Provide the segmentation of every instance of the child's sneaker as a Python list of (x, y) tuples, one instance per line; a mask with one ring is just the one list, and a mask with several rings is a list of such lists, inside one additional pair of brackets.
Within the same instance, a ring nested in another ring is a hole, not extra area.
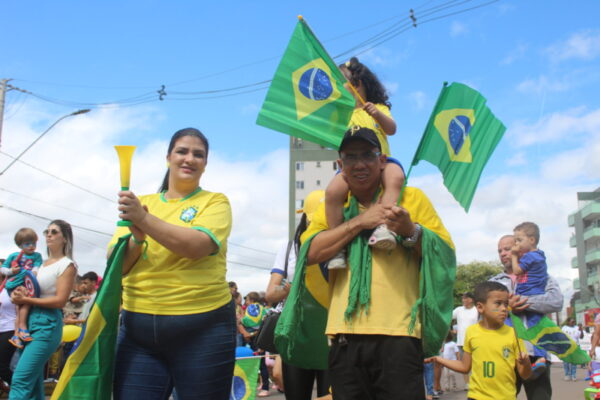
[(342, 269), (346, 268), (346, 253), (345, 249), (343, 249), (334, 257), (330, 260), (327, 267), (329, 270), (338, 269)]
[(369, 240), (369, 245), (376, 248), (386, 250), (390, 250), (396, 247), (397, 243), (396, 240), (396, 236), (388, 229), (386, 225), (382, 224), (377, 227), (373, 232)]

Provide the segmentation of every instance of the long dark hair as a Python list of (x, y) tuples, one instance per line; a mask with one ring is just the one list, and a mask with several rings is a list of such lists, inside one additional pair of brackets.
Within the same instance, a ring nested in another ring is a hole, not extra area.
[[(172, 137), (169, 144), (167, 155), (171, 153), (177, 141), (181, 138), (187, 136), (192, 136), (196, 137), (200, 139), (204, 145), (206, 150), (206, 157), (208, 157), (209, 148), (209, 144), (208, 140), (203, 133), (199, 130), (195, 128), (183, 128), (185, 129), (178, 130)], [(165, 176), (161, 185), (158, 192), (162, 192), (168, 190), (169, 182), (169, 169), (167, 169)]]
[[(73, 260), (73, 235), (71, 225), (67, 222), (63, 220), (58, 219), (50, 222), (49, 226), (54, 224), (54, 225), (58, 226), (64, 239), (65, 239), (65, 243), (63, 247), (63, 254)], [(47, 252), (49, 256), (49, 251), (47, 248)]]
[(366, 95), (365, 101), (371, 102), (375, 104), (384, 104), (391, 109), (391, 104), (389, 101), (389, 97), (385, 88), (375, 74), (366, 66), (359, 61), (357, 57), (353, 57), (345, 63), (339, 65), (340, 68), (346, 68), (350, 73), (350, 83), (355, 86), (359, 86), (359, 81), (363, 85)]
[(301, 235), (305, 232), (308, 226), (308, 221), (306, 213), (303, 213), (299, 223), (295, 231), (294, 238), (294, 246), (296, 255), (300, 254), (299, 253), (300, 245), (300, 239)]

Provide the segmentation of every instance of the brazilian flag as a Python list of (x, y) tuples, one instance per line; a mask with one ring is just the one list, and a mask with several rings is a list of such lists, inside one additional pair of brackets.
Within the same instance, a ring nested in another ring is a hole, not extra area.
[(108, 261), (102, 282), (81, 336), (77, 341), (77, 347), (68, 358), (59, 380), (52, 395), (51, 400), (110, 400), (112, 395), (112, 387), (116, 340), (118, 329), (118, 318), (121, 296), (122, 262), (130, 234), (119, 239)]
[(286, 134), (313, 142), (329, 148), (337, 149), (346, 130), (355, 105), (355, 99), (343, 86), (345, 78), (303, 19), (300, 18), (276, 72), (257, 120), (257, 124)]
[(258, 374), (260, 359), (259, 357), (252, 357), (248, 358), (243, 358), (236, 360), (230, 396), (230, 400), (251, 400), (255, 399), (256, 389), (258, 378)]
[(445, 83), (428, 123), (411, 165), (416, 165), (422, 160), (428, 161), (437, 167), (442, 172), (444, 184), (464, 209), (468, 211), (482, 172), (488, 160), (505, 132), (506, 128), (493, 114), (486, 104), (486, 99), (478, 92), (463, 84), (454, 83), (449, 86)]
[(528, 341), (534, 345), (556, 355), (563, 361), (577, 365), (586, 364), (591, 360), (588, 354), (584, 351), (565, 333), (551, 320), (545, 316), (536, 324), (528, 329), (523, 322), (521, 318), (511, 313), (511, 320), (518, 337)]

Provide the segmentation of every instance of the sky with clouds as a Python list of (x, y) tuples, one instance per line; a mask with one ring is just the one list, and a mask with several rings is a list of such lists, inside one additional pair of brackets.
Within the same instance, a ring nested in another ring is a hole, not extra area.
[[(0, 149), (1, 170), (57, 119), (78, 109), (92, 107), (92, 112), (61, 121), (0, 178), (0, 256), (16, 250), (12, 238), (19, 227), (29, 226), (41, 233), (49, 219), (63, 218), (75, 225), (75, 257), (82, 271), (103, 271), (105, 250), (117, 217), (115, 200), (119, 182), (115, 144), (138, 145), (134, 158), (132, 188), (138, 194), (156, 191), (165, 169), (165, 153), (169, 137), (177, 130), (191, 125), (202, 130), (212, 143), (209, 164), (201, 183), (206, 190), (223, 192), (230, 198), (235, 216), (228, 254), (228, 279), (236, 280), (242, 292), (265, 289), (274, 255), (287, 236), (287, 137), (254, 124), (266, 92), (264, 84), (215, 94), (209, 91), (252, 85), (271, 78), (297, 21), (296, 16), (301, 13), (338, 63), (355, 54), (378, 74), (391, 94), (392, 113), (398, 125), (398, 133), (389, 139), (393, 154), (408, 166), (444, 81), (463, 82), (481, 92), (507, 130), (483, 174), (469, 213), (464, 212), (442, 185), (440, 174), (425, 162), (413, 169), (409, 184), (425, 189), (453, 237), (459, 262), (496, 260), (496, 240), (524, 220), (536, 221), (541, 227), (541, 247), (546, 253), (551, 274), (560, 278), (565, 290), (576, 275), (569, 262), (576, 252), (568, 246), (572, 231), (567, 225), (567, 216), (577, 209), (576, 192), (594, 190), (600, 183), (600, 34), (597, 22), (600, 4), (590, 0), (568, 4), (558, 1), (420, 1), (406, 2), (382, 1), (369, 6), (357, 1), (336, 2), (306, 1), (299, 6), (277, 1), (202, 4), (196, 1), (115, 1), (76, 5), (65, 1), (4, 4), (4, 29), (12, 39), (4, 41), (0, 65), (0, 77), (21, 90), (7, 91)], [(408, 13), (412, 7), (418, 26), (412, 27)], [(157, 92), (163, 84), (166, 95), (161, 102)]]

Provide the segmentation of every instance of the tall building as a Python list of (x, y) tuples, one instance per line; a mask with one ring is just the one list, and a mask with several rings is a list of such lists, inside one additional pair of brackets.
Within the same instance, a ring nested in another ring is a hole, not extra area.
[(290, 136), (289, 192), (289, 237), (292, 237), (300, 217), (295, 211), (303, 207), (305, 197), (314, 190), (320, 189), (325, 190), (328, 184), (334, 176), (337, 170), (337, 165), (336, 161), (338, 157), (337, 151), (329, 149), (314, 143)]
[(572, 268), (578, 269), (578, 278), (574, 279), (573, 286), (575, 292), (572, 303), (577, 314), (583, 313), (587, 310), (600, 308), (600, 187), (592, 192), (577, 192), (579, 210), (568, 216), (568, 225), (576, 230), (570, 240), (570, 246), (576, 248), (576, 255), (571, 261)]

